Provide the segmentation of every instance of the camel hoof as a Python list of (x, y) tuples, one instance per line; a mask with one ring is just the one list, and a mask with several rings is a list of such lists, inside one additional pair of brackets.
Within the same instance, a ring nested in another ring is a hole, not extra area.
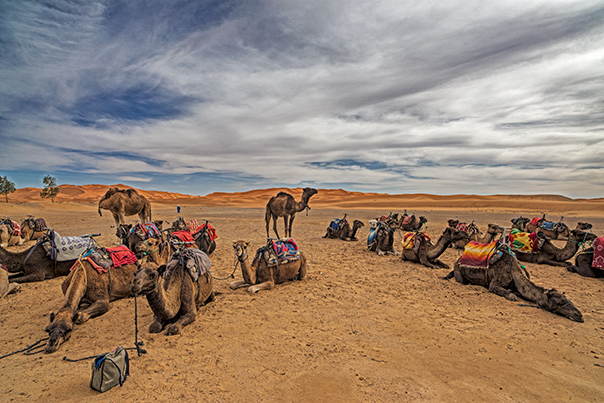
[(511, 293), (507, 295), (506, 298), (507, 299), (511, 301), (517, 301), (517, 296), (515, 294)]
[(253, 294), (259, 291), (259, 288), (258, 288), (254, 286), (250, 287), (247, 290), (249, 294)]
[(149, 332), (152, 333), (160, 333), (162, 330), (162, 328), (161, 324), (157, 323), (152, 323), (149, 327)]
[(89, 318), (89, 316), (85, 314), (80, 312), (81, 313), (77, 313), (75, 319), (74, 318), (74, 323), (78, 325), (85, 323)]
[(166, 335), (175, 335), (180, 334), (180, 330), (181, 330), (178, 326), (173, 324), (174, 325), (171, 325), (167, 328)]

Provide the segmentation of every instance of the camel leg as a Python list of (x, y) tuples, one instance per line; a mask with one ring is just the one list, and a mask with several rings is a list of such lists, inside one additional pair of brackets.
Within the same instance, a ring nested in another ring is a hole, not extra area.
[(270, 280), (265, 282), (252, 286), (248, 288), (248, 292), (251, 294), (255, 293), (261, 290), (268, 290), (273, 289), (275, 285), (274, 281)]
[(229, 287), (234, 290), (240, 288), (246, 287), (251, 285), (247, 283), (243, 280), (237, 280), (239, 281), (234, 281), (229, 284)]
[(164, 326), (163, 327), (163, 323), (161, 319), (155, 315), (154, 316), (153, 322), (150, 324), (149, 328), (149, 332), (152, 333), (158, 333), (162, 331)]
[(426, 253), (424, 249), (420, 249), (420, 250), (417, 257), (420, 263), (425, 266), (433, 269), (439, 268), (438, 267), (430, 262), (426, 255)]
[(308, 266), (304, 258), (301, 258), (301, 263), (300, 268), (298, 274), (298, 278), (299, 280), (303, 280), (306, 278), (307, 274)]
[(438, 259), (433, 259), (432, 262), (433, 263), (441, 268), (449, 269), (449, 266), (443, 262)]
[(105, 313), (109, 310), (109, 300), (99, 300), (96, 301), (84, 310), (77, 313), (74, 319), (74, 324), (82, 324), (89, 320), (90, 318), (94, 317), (99, 316)]
[(179, 311), (184, 311), (184, 313), (178, 317), (176, 321), (168, 326), (167, 325), (166, 335), (173, 335), (180, 334), (183, 327), (195, 321), (197, 311), (195, 301), (194, 299), (195, 291), (194, 289), (192, 293), (185, 293), (181, 294), (181, 310)]
[(7, 294), (15, 293), (16, 292), (20, 290), (21, 286), (21, 285), (16, 283), (12, 283), (8, 285), (8, 290)]
[(289, 234), (290, 239), (292, 236), (292, 231), (293, 223), (295, 216), (296, 215), (291, 215), (290, 217), (289, 224), (289, 229), (288, 227)]
[(539, 264), (546, 264), (561, 267), (567, 268), (572, 264), (569, 262), (565, 262), (567, 261), (561, 262), (543, 258), (539, 258), (537, 259)]
[(590, 267), (582, 265), (571, 265), (566, 269), (570, 272), (576, 273), (584, 277), (594, 278), (598, 277), (595, 271)]
[(515, 301), (517, 300), (517, 296), (512, 292), (506, 289), (492, 280), (489, 286), (489, 292), (491, 292), (495, 294), (505, 298), (511, 301)]
[(45, 279), (45, 275), (44, 271), (39, 271), (41, 272), (36, 272), (15, 277), (11, 278), (9, 278), (9, 282), (12, 283), (20, 283), (33, 282), (42, 281)]
[(278, 217), (274, 216), (273, 219), (273, 229), (277, 237), (278, 239), (279, 237), (277, 229), (277, 223)]

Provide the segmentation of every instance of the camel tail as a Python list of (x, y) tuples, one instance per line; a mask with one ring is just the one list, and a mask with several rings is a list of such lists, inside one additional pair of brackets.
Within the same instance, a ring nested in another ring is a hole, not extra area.
[(102, 213), (100, 208), (99, 206), (98, 211), (99, 215), (102, 216)]

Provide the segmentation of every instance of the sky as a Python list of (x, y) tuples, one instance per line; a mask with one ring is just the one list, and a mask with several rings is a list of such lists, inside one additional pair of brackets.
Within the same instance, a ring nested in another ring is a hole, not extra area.
[(158, 190), (196, 195), (278, 187), (310, 187), (396, 194), (559, 194), (574, 198), (604, 197), (604, 1), (412, 0), (244, 0), (44, 0), (0, 0), (0, 176), (7, 176), (18, 187), (42, 187), (45, 174), (55, 177), (58, 184), (126, 184), (142, 190)]

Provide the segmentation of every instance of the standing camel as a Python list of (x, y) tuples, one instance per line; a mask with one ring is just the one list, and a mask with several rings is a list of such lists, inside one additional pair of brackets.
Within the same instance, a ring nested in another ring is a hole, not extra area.
[(145, 197), (141, 195), (134, 189), (121, 190), (116, 187), (109, 189), (99, 202), (98, 207), (98, 213), (102, 217), (101, 209), (109, 210), (113, 215), (116, 227), (125, 223), (125, 216), (138, 215), (142, 223), (151, 222), (151, 204)]
[(291, 194), (284, 192), (280, 192), (275, 196), (271, 198), (267, 204), (265, 216), (267, 236), (269, 238), (269, 225), (272, 217), (273, 221), (273, 229), (278, 238), (280, 238), (277, 229), (277, 221), (278, 217), (284, 217), (285, 232), (285, 236), (292, 237), (292, 226), (296, 213), (302, 211), (307, 208), (310, 209), (308, 202), (311, 197), (319, 192), (315, 188), (305, 187), (303, 191), (302, 197), (300, 202), (295, 202), (295, 200)]

